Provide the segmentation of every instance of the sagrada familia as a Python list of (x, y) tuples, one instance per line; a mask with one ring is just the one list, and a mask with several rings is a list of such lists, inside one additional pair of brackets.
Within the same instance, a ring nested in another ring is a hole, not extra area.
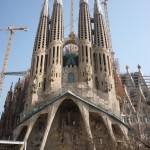
[[(64, 25), (62, 0), (54, 0), (52, 16), (49, 16), (49, 1), (45, 0), (41, 13), (35, 40), (31, 64), (31, 68), (21, 81), (20, 78), (13, 91), (12, 85), (7, 95), (3, 112), (1, 117), (0, 126), (0, 139), (7, 140), (22, 141), (27, 142), (27, 150), (138, 150), (148, 150), (150, 146), (150, 89), (141, 71), (141, 66), (138, 64), (138, 71), (134, 73), (130, 73), (128, 66), (126, 66), (126, 74), (119, 74), (114, 67), (114, 57), (109, 47), (108, 39), (103, 15), (99, 0), (95, 0), (93, 18), (90, 14), (88, 0), (80, 0), (79, 4), (78, 37), (72, 32), (67, 39), (64, 36)], [(64, 47), (74, 45), (72, 49), (64, 51)], [(24, 149), (22, 146), (20, 150)]]

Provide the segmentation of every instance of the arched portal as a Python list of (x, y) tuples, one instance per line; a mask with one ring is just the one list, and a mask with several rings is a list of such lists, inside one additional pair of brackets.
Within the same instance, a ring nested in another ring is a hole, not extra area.
[(52, 124), (52, 126), (49, 133), (45, 147), (48, 148), (50, 148), (50, 150), (74, 150), (88, 150), (88, 140), (86, 131), (83, 119), (81, 115), (80, 111), (78, 107), (74, 102), (73, 100), (69, 99), (68, 99), (64, 101), (63, 102), (59, 107)]
[(112, 129), (117, 142), (117, 149), (125, 149), (125, 150), (130, 148), (128, 146), (130, 145), (128, 145), (124, 135), (119, 125), (117, 124), (112, 124)]
[(90, 113), (90, 125), (93, 137), (94, 140), (93, 140), (96, 147), (96, 150), (111, 150), (109, 149), (113, 150), (116, 150), (113, 142), (111, 138), (105, 123), (103, 119), (100, 115), (101, 114), (95, 113)]
[(35, 123), (31, 132), (28, 139), (27, 144), (28, 142), (27, 146), (27, 149), (30, 150), (39, 150), (44, 134), (45, 129), (47, 124), (47, 114), (42, 114), (42, 116), (41, 114)]
[(24, 126), (21, 131), (19, 135), (16, 140), (19, 141), (23, 141), (27, 131), (27, 126)]

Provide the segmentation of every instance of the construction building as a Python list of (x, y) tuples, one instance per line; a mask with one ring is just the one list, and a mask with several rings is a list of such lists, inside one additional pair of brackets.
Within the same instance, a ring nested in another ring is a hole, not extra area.
[[(130, 150), (135, 149), (148, 150), (150, 146), (150, 119), (149, 115), (150, 111), (150, 88), (148, 84), (149, 80), (141, 72), (141, 67), (138, 65), (138, 72), (134, 73), (130, 73), (127, 65), (127, 74), (120, 74), (118, 70), (114, 67), (114, 57), (110, 48), (110, 39), (108, 38), (103, 14), (99, 0), (95, 0), (94, 9), (94, 15), (90, 14), (88, 0), (80, 0), (79, 6), (78, 37), (72, 31), (67, 39), (64, 36), (64, 25), (62, 0), (54, 0), (52, 16), (49, 16), (49, 1), (45, 0), (41, 13), (35, 40), (31, 64), (31, 68), (22, 80), (18, 79), (13, 91), (12, 84), (7, 95), (3, 112), (0, 123), (0, 138), (3, 140), (10, 140), (27, 142), (27, 150), (116, 150)], [(20, 150), (25, 149), (21, 145)], [(67, 46), (66, 51), (62, 50)]]

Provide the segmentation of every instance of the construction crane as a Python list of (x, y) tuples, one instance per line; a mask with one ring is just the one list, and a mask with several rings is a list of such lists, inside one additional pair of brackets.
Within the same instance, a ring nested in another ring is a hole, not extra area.
[(17, 76), (23, 76), (27, 74), (29, 72), (27, 71), (21, 71), (19, 72), (5, 72), (4, 75), (7, 76), (5, 75), (9, 75), (12, 76), (10, 75)]
[(70, 15), (70, 33), (73, 33), (74, 35), (74, 0), (71, 0), (70, 4), (71, 2)]
[(113, 69), (116, 70), (115, 68), (116, 68), (114, 60), (114, 52), (112, 46), (112, 41), (110, 27), (109, 17), (108, 13), (108, 9), (107, 4), (108, 0), (103, 0), (102, 4), (104, 5), (105, 19), (106, 24), (106, 28), (108, 43), (109, 49), (111, 53), (112, 59)]
[(107, 37), (108, 41), (108, 45), (110, 50), (112, 54), (113, 56), (114, 54), (112, 46), (112, 41), (110, 29), (110, 25), (108, 12), (107, 1), (109, 0), (103, 0), (102, 4), (104, 5), (105, 18), (106, 24)]
[[(70, 11), (70, 38), (74, 38), (75, 37), (74, 30), (74, 0), (70, 0), (70, 6), (71, 4)], [(72, 53), (74, 49), (74, 45), (72, 44), (70, 44), (70, 53)]]
[(107, 4), (108, 0), (103, 0), (102, 4), (104, 5), (105, 20), (106, 24), (106, 28), (108, 43), (109, 49), (111, 53), (112, 59), (113, 72), (114, 76), (116, 91), (117, 96), (118, 94), (117, 99), (121, 99), (119, 97), (123, 98), (124, 90), (122, 87), (123, 87), (121, 82), (121, 78), (119, 74), (119, 66), (116, 64), (119, 64), (119, 62), (115, 63), (114, 56), (114, 52), (112, 46), (112, 40), (111, 36), (110, 25), (108, 9)]
[(14, 35), (14, 31), (19, 30), (27, 31), (29, 29), (26, 27), (15, 28), (13, 24), (11, 27), (5, 28), (0, 28), (0, 31), (10, 31), (10, 36), (9, 37), (7, 46), (5, 54), (4, 61), (2, 68), (2, 70), (0, 74), (0, 96), (1, 98), (2, 91), (2, 87), (4, 82), (5, 74), (7, 66), (10, 53), (10, 50), (11, 48)]

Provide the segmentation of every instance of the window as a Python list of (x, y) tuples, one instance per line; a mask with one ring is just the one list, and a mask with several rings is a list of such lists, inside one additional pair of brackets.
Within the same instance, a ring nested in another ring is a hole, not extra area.
[(110, 65), (109, 56), (107, 56), (108, 64), (109, 74), (111, 77), (111, 72)]
[(103, 58), (104, 64), (105, 72), (107, 72), (106, 63), (105, 54), (103, 54)]
[(46, 54), (45, 57), (45, 61), (44, 72), (48, 71), (47, 70), (47, 66), (48, 58), (48, 54)]
[(40, 73), (42, 73), (42, 69), (43, 61), (43, 55), (41, 56), (40, 69)]
[(98, 91), (99, 88), (99, 82), (97, 77), (95, 77), (95, 86)]
[(46, 78), (44, 78), (43, 89), (44, 92), (46, 89)]
[(75, 77), (73, 73), (69, 73), (68, 76), (68, 83), (74, 83), (75, 81)]
[(36, 75), (38, 73), (38, 69), (39, 61), (39, 56), (37, 56), (37, 60), (36, 67)]

